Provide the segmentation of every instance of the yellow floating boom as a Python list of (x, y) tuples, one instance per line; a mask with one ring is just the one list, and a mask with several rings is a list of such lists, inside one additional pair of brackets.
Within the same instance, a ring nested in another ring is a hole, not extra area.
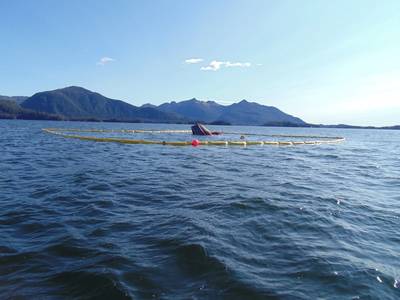
[[(44, 128), (43, 131), (47, 133), (63, 136), (63, 137), (98, 142), (110, 142), (128, 144), (149, 144), (158, 145), (181, 146), (191, 146), (193, 142), (185, 141), (159, 141), (139, 139), (127, 139), (103, 137), (85, 136), (73, 134), (67, 134), (72, 132), (105, 133), (146, 133), (150, 134), (165, 133), (191, 133), (191, 130), (118, 130), (96, 129), (73, 129), (51, 128)], [(237, 141), (233, 140), (229, 141), (199, 141), (198, 145), (211, 146), (236, 146), (267, 145), (284, 146), (307, 145), (329, 144), (334, 143), (343, 142), (345, 139), (341, 137), (294, 135), (272, 135), (260, 134), (226, 133), (229, 134), (235, 134), (255, 136), (267, 136), (285, 138), (296, 138), (317, 139), (315, 140), (293, 141), (245, 141), (241, 140)]]

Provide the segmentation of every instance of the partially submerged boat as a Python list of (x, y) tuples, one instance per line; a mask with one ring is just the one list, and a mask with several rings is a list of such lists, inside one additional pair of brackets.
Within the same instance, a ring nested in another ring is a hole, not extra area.
[(223, 133), (221, 132), (213, 132), (208, 129), (203, 125), (199, 123), (197, 123), (191, 127), (192, 133), (194, 135), (200, 135), (204, 136), (219, 135)]

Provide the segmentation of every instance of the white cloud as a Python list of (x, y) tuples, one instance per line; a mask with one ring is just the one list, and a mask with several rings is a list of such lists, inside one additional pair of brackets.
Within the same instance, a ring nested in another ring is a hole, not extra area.
[(220, 69), (226, 62), (218, 61), (214, 61), (216, 60), (212, 61), (211, 61), (208, 66), (204, 67), (201, 67), (201, 70), (211, 70), (216, 71)]
[(225, 63), (225, 66), (228, 67), (250, 67), (251, 65), (251, 64), (247, 62), (243, 63), (239, 62), (232, 63), (228, 61), (228, 62)]
[(99, 65), (103, 66), (111, 62), (115, 61), (115, 59), (108, 57), (102, 57), (97, 63), (97, 65)]
[(185, 62), (187, 64), (196, 64), (201, 62), (204, 60), (201, 58), (189, 58), (191, 59), (186, 59)]
[(210, 71), (216, 71), (220, 69), (222, 68), (220, 67), (251, 67), (251, 63), (247, 62), (233, 62), (233, 63), (229, 61), (219, 61), (213, 60), (207, 66), (203, 67), (201, 67), (201, 70)]

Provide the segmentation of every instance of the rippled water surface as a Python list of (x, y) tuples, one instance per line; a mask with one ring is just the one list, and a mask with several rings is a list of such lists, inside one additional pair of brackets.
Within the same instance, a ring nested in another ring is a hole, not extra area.
[(287, 147), (266, 146), (238, 147), (176, 147), (153, 145), (128, 145), (67, 139), (42, 132), (43, 127), (130, 129), (189, 129), (183, 125), (76, 123), (76, 122), (0, 121), (0, 299), (13, 299), (256, 299), (400, 299), (400, 131), (230, 127), (224, 129), (247, 132), (345, 136), (347, 140), (343, 144)]

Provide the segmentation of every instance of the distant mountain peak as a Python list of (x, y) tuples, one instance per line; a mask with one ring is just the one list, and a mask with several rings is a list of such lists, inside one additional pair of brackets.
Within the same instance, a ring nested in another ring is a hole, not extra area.
[(157, 106), (150, 103), (146, 103), (144, 104), (140, 107), (144, 108), (148, 107), (147, 108), (149, 107), (152, 108), (156, 108)]
[(178, 102), (165, 103), (157, 107), (160, 109), (167, 112), (172, 112), (192, 120), (206, 122), (204, 123), (224, 122), (236, 125), (262, 125), (271, 122), (285, 122), (297, 124), (304, 124), (305, 122), (300, 119), (287, 114), (274, 107), (262, 105), (255, 102), (250, 102), (244, 99), (239, 102), (227, 106), (221, 105), (213, 101), (203, 101), (194, 98), (177, 103)]
[(28, 98), (30, 97), (24, 96), (6, 96), (0, 95), (0, 100), (13, 101), (17, 103), (18, 104), (20, 104)]
[(23, 102), (21, 107), (41, 112), (60, 115), (70, 119), (85, 119), (108, 120), (144, 122), (182, 122), (183, 118), (172, 113), (167, 113), (153, 107), (137, 107), (122, 101), (112, 99), (78, 86), (70, 86), (60, 89), (37, 93)]
[(62, 88), (54, 90), (56, 91), (68, 91), (68, 90), (72, 91), (76, 91), (87, 92), (94, 93), (94, 92), (85, 88), (78, 86), (69, 86)]
[[(195, 103), (199, 103), (203, 102), (195, 98), (190, 98), (192, 99), (189, 99), (181, 102), (191, 102)], [(180, 103), (179, 101), (178, 103)]]

